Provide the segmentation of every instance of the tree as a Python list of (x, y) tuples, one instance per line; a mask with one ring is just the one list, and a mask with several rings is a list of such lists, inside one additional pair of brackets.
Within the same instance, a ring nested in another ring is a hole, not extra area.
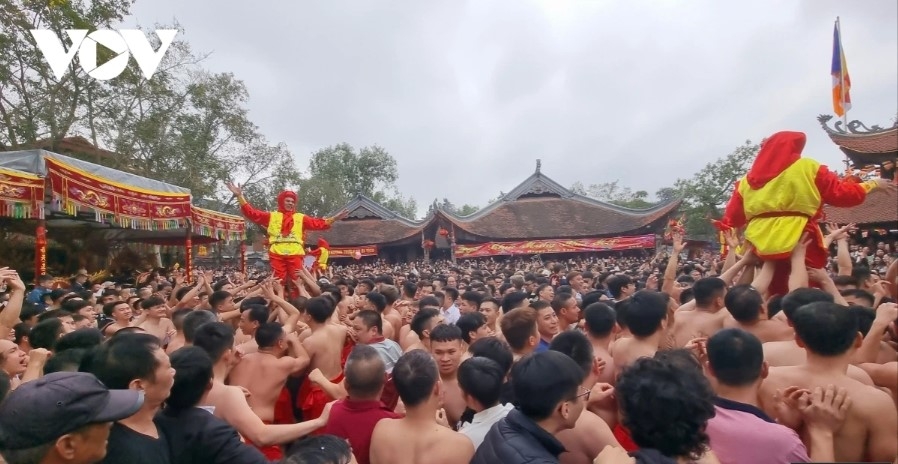
[(634, 192), (628, 187), (621, 187), (618, 180), (614, 180), (616, 181), (597, 184), (590, 184), (587, 188), (579, 181), (574, 183), (570, 190), (575, 193), (609, 203), (628, 208), (635, 209), (644, 209), (649, 208), (654, 205), (647, 200), (649, 196), (647, 191), (642, 190)]
[(456, 211), (456, 214), (460, 216), (468, 216), (473, 214), (480, 210), (480, 208), (476, 206), (468, 204), (464, 204), (463, 206)]
[(398, 171), (396, 161), (386, 150), (376, 145), (362, 148), (357, 151), (346, 142), (318, 150), (311, 157), (306, 178), (300, 184), (302, 195), (300, 202), (302, 210), (307, 213), (320, 216), (335, 213), (356, 195), (361, 194), (367, 196), (404, 216), (414, 218), (417, 206), (413, 198), (406, 199), (398, 193), (395, 183), (398, 179)]
[(758, 153), (759, 145), (747, 141), (727, 155), (707, 164), (689, 179), (678, 179), (672, 187), (665, 187), (656, 193), (657, 198), (680, 196), (683, 200), (681, 210), (685, 217), (687, 233), (694, 236), (703, 235), (712, 235), (716, 233), (710, 221), (721, 217), (723, 210), (733, 191), (735, 182), (745, 174)]

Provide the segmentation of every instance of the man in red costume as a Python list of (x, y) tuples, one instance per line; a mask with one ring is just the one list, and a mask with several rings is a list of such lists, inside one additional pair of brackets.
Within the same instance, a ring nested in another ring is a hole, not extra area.
[(790, 256), (805, 231), (813, 240), (806, 253), (806, 265), (810, 268), (818, 269), (826, 266), (828, 251), (823, 245), (823, 236), (818, 224), (823, 218), (823, 206), (827, 204), (838, 207), (850, 207), (862, 204), (868, 193), (878, 188), (895, 188), (889, 180), (877, 179), (861, 183), (841, 179), (826, 167), (811, 159), (800, 157), (806, 142), (806, 134), (798, 132), (778, 132), (763, 142), (759, 153), (747, 175), (737, 182), (723, 218), (714, 224), (722, 231), (745, 227), (745, 238), (753, 247), (760, 259), (777, 261), (776, 272), (770, 288), (770, 295), (785, 294), (790, 270)]
[(297, 292), (293, 287), (292, 280), (296, 278), (297, 272), (302, 268), (305, 254), (304, 233), (308, 230), (328, 230), (332, 224), (346, 215), (346, 211), (342, 211), (333, 217), (324, 219), (309, 216), (296, 212), (297, 194), (292, 191), (286, 190), (277, 195), (278, 210), (269, 212), (256, 209), (245, 200), (241, 187), (229, 181), (226, 186), (237, 198), (241, 206), (241, 211), (245, 217), (266, 230), (268, 239), (269, 253), (269, 260), (272, 270), (272, 274), (283, 283), (284, 287), (292, 289), (289, 294), (296, 296)]

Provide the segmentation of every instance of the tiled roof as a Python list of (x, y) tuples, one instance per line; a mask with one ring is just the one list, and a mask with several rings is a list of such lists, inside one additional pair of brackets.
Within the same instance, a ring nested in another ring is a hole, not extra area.
[(870, 194), (864, 203), (860, 206), (849, 208), (838, 208), (827, 206), (824, 209), (826, 216), (826, 220), (842, 224), (853, 223), (861, 224), (884, 223), (890, 223), (894, 226), (898, 227), (898, 194), (894, 191), (877, 191)]
[(346, 218), (333, 224), (330, 230), (323, 232), (307, 232), (305, 240), (307, 244), (314, 244), (322, 235), (331, 246), (339, 247), (378, 244), (401, 241), (419, 233), (426, 224), (426, 220), (418, 222), (409, 220), (385, 208), (370, 198), (360, 195), (347, 204), (345, 208), (349, 213)]
[(836, 121), (831, 129), (827, 124), (833, 117), (829, 115), (820, 115), (817, 120), (831, 139), (849, 158), (858, 167), (878, 164), (888, 159), (895, 159), (898, 155), (898, 121), (890, 127), (884, 128), (877, 126), (868, 127), (859, 121), (854, 121), (844, 124), (840, 121)]

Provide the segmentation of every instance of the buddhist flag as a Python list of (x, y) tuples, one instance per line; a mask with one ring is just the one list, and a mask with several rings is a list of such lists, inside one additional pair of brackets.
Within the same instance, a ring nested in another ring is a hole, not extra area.
[(831, 68), (833, 105), (835, 114), (840, 117), (844, 116), (847, 111), (851, 109), (850, 90), (850, 79), (844, 52), (841, 41), (840, 25), (837, 17), (834, 28), (833, 47), (832, 64)]

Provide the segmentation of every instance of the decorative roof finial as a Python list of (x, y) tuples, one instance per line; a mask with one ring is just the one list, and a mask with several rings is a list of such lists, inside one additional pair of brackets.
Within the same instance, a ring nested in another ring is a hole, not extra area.
[(541, 161), (542, 160), (538, 159), (536, 161), (536, 173), (539, 174), (541, 169)]

